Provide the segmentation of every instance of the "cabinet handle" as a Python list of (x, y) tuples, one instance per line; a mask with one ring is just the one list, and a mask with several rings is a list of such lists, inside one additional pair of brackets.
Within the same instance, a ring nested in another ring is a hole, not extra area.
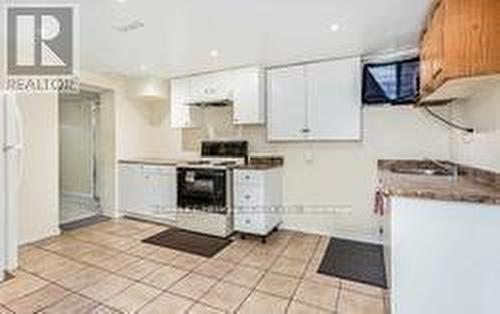
[(245, 224), (250, 224), (251, 222), (251, 220), (250, 219), (246, 219), (245, 222)]
[(308, 128), (304, 128), (299, 131), (302, 133), (310, 133), (311, 130)]
[(249, 200), (251, 197), (250, 195), (245, 195), (245, 197), (244, 195), (245, 199)]
[(248, 175), (246, 175), (245, 178), (246, 180), (250, 180), (251, 177)]

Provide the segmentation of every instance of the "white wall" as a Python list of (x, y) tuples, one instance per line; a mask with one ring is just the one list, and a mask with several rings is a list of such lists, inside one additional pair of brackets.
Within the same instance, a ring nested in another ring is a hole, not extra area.
[[(128, 132), (132, 132), (131, 128), (139, 128), (133, 132), (138, 137), (148, 135), (142, 141), (128, 142), (124, 158), (149, 157), (146, 152), (152, 152), (152, 157), (173, 158), (198, 154), (200, 140), (209, 138), (228, 139), (240, 138), (249, 140), (251, 153), (271, 153), (280, 154), (285, 157), (285, 169), (284, 200), (287, 205), (303, 207), (306, 213), (286, 216), (286, 227), (300, 230), (368, 239), (374, 239), (378, 224), (377, 218), (372, 215), (372, 199), (376, 185), (376, 161), (382, 158), (422, 158), (427, 157), (445, 159), (450, 159), (449, 130), (418, 109), (411, 107), (373, 107), (364, 109), (364, 137), (362, 142), (352, 143), (325, 142), (321, 143), (267, 143), (266, 138), (266, 130), (263, 126), (233, 127), (231, 121), (231, 109), (225, 108), (205, 109), (205, 126), (201, 129), (195, 129), (179, 131), (170, 128), (168, 111), (162, 109), (152, 116), (163, 116), (165, 120), (154, 125), (147, 120), (145, 114), (137, 114), (135, 105), (124, 113), (123, 119), (127, 119)], [(317, 206), (341, 210), (341, 213), (319, 214), (309, 212)], [(142, 106), (142, 110), (156, 110), (150, 106)], [(178, 151), (179, 141), (182, 141), (182, 150)], [(444, 107), (444, 113), (448, 114), (449, 110)]]
[[(308, 231), (330, 234), (344, 234), (370, 238), (374, 236), (378, 222), (372, 214), (372, 198), (376, 182), (376, 160), (382, 158), (421, 158), (426, 157), (450, 159), (450, 134), (448, 129), (431, 119), (419, 110), (411, 107), (378, 107), (366, 108), (364, 114), (364, 140), (358, 143), (269, 144), (265, 139), (265, 127), (247, 127), (235, 128), (230, 125), (231, 110), (208, 113), (207, 125), (203, 130), (181, 131), (170, 128), (168, 101), (153, 103), (144, 103), (127, 98), (124, 80), (86, 73), (81, 80), (106, 89), (101, 99), (113, 105), (106, 108), (108, 117), (116, 117), (103, 125), (103, 133), (109, 143), (108, 155), (103, 162), (107, 172), (104, 192), (106, 212), (111, 215), (118, 214), (115, 207), (116, 189), (116, 160), (141, 157), (167, 158), (191, 157), (197, 154), (195, 143), (211, 134), (218, 138), (244, 138), (250, 140), (252, 153), (273, 153), (282, 154), (286, 157), (284, 197), (286, 204), (303, 206), (307, 209), (319, 205), (348, 211), (326, 216), (314, 214), (288, 216), (285, 223), (288, 227)], [(25, 242), (37, 240), (54, 233), (58, 224), (58, 184), (57, 170), (57, 96), (28, 96), (22, 102), (23, 112), (27, 120), (28, 153), (33, 157), (26, 165), (26, 173), (31, 173), (30, 182), (23, 182), (21, 239)], [(212, 121), (223, 121), (211, 128)], [(488, 99), (495, 96), (482, 96)]]
[[(59, 136), (58, 129), (59, 125), (58, 116), (58, 96), (54, 94), (39, 94), (37, 95), (19, 95), (18, 99), (23, 117), (24, 141), (24, 175), (22, 179), (20, 190), (20, 223), (19, 228), (21, 244), (33, 242), (59, 233), (59, 163), (58, 142)], [(102, 203), (106, 214), (113, 216), (117, 214), (115, 198), (116, 152), (116, 147), (115, 143), (117, 135), (115, 106), (119, 107), (128, 101), (125, 96), (125, 90), (116, 79), (84, 72), (81, 76), (81, 81), (90, 85), (102, 88), (101, 100), (103, 104), (101, 114), (106, 117), (106, 123), (102, 124), (100, 141), (109, 148), (102, 154), (102, 162), (105, 173), (101, 187)]]
[(54, 94), (44, 94), (42, 95), (19, 95), (18, 100), (23, 118), (24, 144), (24, 174), (20, 187), (19, 221), (20, 243), (32, 242), (59, 233), (59, 214), (58, 155), (58, 97)]
[(170, 108), (167, 101), (162, 101), (146, 102), (135, 100), (129, 100), (120, 107), (118, 129), (120, 134), (119, 153), (119, 159), (142, 158), (140, 157), (150, 158), (175, 157), (182, 155), (181, 148), (181, 131), (170, 127)]
[[(429, 118), (422, 111), (408, 107), (376, 107), (364, 109), (364, 137), (361, 143), (323, 143), (299, 145), (289, 144), (281, 144), (276, 148), (283, 152), (286, 159), (284, 196), (285, 204), (309, 206), (320, 205), (349, 211), (327, 215), (289, 215), (285, 217), (285, 225), (294, 229), (369, 240), (377, 235), (378, 220), (373, 214), (373, 198), (377, 182), (377, 159), (400, 159), (429, 158), (449, 159), (449, 135), (448, 130)], [(311, 155), (313, 161), (307, 162)]]
[(472, 166), (483, 168), (487, 170), (500, 172), (500, 83), (492, 83), (482, 87), (484, 88), (471, 98), (457, 101), (452, 105), (453, 119), (462, 124), (477, 129), (476, 134), (468, 135), (458, 131), (452, 132), (452, 157), (454, 161)]
[[(282, 154), (286, 157), (284, 198), (287, 205), (303, 206), (307, 209), (319, 205), (348, 211), (326, 216), (305, 214), (286, 217), (286, 225), (294, 229), (331, 234), (337, 233), (370, 238), (375, 234), (377, 219), (372, 214), (372, 197), (376, 182), (376, 160), (382, 158), (415, 158), (428, 157), (449, 159), (449, 131), (418, 110), (410, 107), (375, 107), (365, 109), (364, 119), (365, 129), (363, 142), (353, 143), (270, 144), (265, 141), (265, 127), (249, 127), (235, 128), (230, 125), (231, 110), (207, 113), (207, 126), (203, 130), (181, 131), (170, 128), (169, 107), (168, 102), (144, 103), (127, 98), (124, 80), (85, 73), (81, 80), (106, 89), (101, 96), (103, 103), (112, 104), (104, 107), (110, 120), (103, 124), (103, 135), (110, 148), (103, 164), (107, 173), (102, 187), (106, 214), (118, 215), (115, 207), (116, 189), (116, 160), (141, 157), (164, 158), (191, 157), (198, 154), (196, 142), (212, 133), (216, 138), (244, 138), (250, 140), (252, 153), (273, 153)], [(30, 181), (24, 180), (22, 189), (21, 238), (23, 242), (30, 242), (56, 233), (58, 224), (57, 96), (40, 95), (27, 97), (21, 102), (26, 121), (27, 147), (28, 160), (25, 173), (30, 173)]]

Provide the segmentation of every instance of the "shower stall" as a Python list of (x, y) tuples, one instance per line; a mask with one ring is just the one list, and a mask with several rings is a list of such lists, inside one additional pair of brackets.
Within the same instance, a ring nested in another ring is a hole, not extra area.
[(60, 221), (62, 225), (100, 215), (102, 210), (100, 193), (101, 171), (99, 134), (101, 121), (100, 116), (100, 95), (95, 93), (82, 91), (78, 94), (60, 94), (59, 99), (59, 144), (60, 200)]

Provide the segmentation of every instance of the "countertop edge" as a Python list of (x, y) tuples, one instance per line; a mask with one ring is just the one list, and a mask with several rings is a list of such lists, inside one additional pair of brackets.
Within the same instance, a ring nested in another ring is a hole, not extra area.
[(386, 188), (382, 190), (383, 195), (387, 197), (395, 197), (417, 199), (432, 201), (457, 202), (476, 204), (491, 205), (500, 205), (500, 198), (492, 197), (488, 196), (474, 195), (469, 195), (465, 196), (453, 194), (445, 194), (437, 195), (432, 193), (419, 191), (412, 192), (408, 191), (395, 191), (392, 189), (388, 189)]
[(237, 166), (232, 169), (239, 170), (246, 170), (263, 171), (276, 169), (281, 168), (283, 168), (283, 165), (244, 165), (240, 166)]
[(410, 198), (434, 201), (457, 202), (490, 205), (496, 206), (500, 205), (500, 189), (498, 186), (498, 179), (500, 174), (467, 166), (458, 165), (462, 173), (457, 181), (450, 181), (451, 183), (441, 180), (444, 177), (401, 174), (392, 171), (388, 165), (411, 163), (413, 164), (423, 162), (418, 160), (380, 160), (378, 164), (378, 170), (377, 177), (379, 181), (379, 190), (385, 197), (397, 197)]
[(175, 166), (176, 166), (183, 161), (167, 160), (156, 160), (158, 161), (152, 160), (142, 160), (136, 159), (138, 160), (118, 160), (119, 165), (120, 164), (136, 164), (155, 165)]

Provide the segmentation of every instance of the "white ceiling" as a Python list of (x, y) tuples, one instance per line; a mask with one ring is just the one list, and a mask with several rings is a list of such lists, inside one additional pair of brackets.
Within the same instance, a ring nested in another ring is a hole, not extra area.
[[(133, 75), (155, 74), (164, 77), (171, 77), (219, 69), (253, 64), (268, 65), (334, 57), (372, 53), (416, 45), (425, 14), (432, 0), (127, 0), (123, 3), (113, 0), (10, 0), (6, 3), (49, 4), (80, 3), (81, 69), (107, 73)], [(126, 33), (118, 33), (113, 26), (126, 24), (138, 19), (145, 24), (144, 28)], [(220, 53), (216, 59), (210, 56), (210, 51), (215, 49)], [(331, 24), (339, 24), (339, 29), (336, 33), (330, 30)], [(141, 70), (141, 65), (147, 66), (146, 70)]]

